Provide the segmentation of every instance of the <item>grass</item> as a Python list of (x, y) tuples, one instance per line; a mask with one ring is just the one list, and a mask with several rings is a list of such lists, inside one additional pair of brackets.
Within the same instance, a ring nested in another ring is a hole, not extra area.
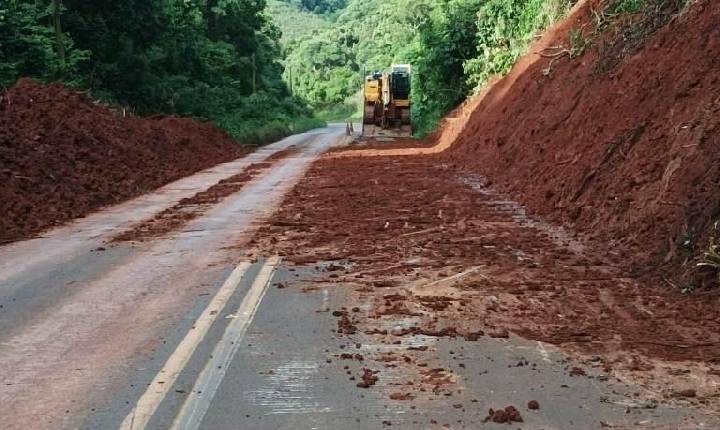
[(714, 272), (716, 279), (717, 285), (720, 285), (720, 245), (717, 244), (717, 237), (720, 226), (720, 221), (716, 221), (713, 225), (713, 233), (710, 240), (710, 244), (707, 251), (703, 255), (702, 260), (696, 265), (700, 268), (710, 269)]
[(325, 126), (326, 122), (318, 118), (297, 118), (289, 120), (262, 120), (236, 121), (232, 117), (219, 121), (218, 125), (225, 130), (240, 143), (244, 145), (262, 145), (271, 143), (293, 134), (301, 133), (308, 130)]
[(345, 104), (340, 105), (333, 105), (318, 109), (314, 113), (316, 117), (326, 122), (343, 122), (362, 117), (362, 114), (358, 115), (358, 110), (356, 106)]
[(570, 58), (576, 58), (582, 56), (585, 51), (590, 44), (589, 39), (584, 36), (581, 29), (577, 28), (571, 30), (569, 34), (570, 54)]
[(633, 14), (639, 12), (643, 8), (645, 4), (645, 0), (622, 0), (615, 3), (610, 7), (610, 13), (614, 15), (629, 14)]

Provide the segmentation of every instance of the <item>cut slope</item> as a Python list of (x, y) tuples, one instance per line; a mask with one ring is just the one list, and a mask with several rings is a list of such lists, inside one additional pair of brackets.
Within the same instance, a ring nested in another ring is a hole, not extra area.
[(214, 126), (180, 118), (145, 119), (117, 114), (105, 107), (94, 104), (83, 94), (71, 91), (58, 84), (47, 86), (22, 79), (15, 87), (3, 93), (0, 99), (0, 203), (0, 243), (27, 237), (49, 227), (86, 214), (105, 205), (117, 203), (208, 167), (237, 158), (249, 152), (250, 148), (240, 146), (231, 138)]
[[(493, 87), (472, 115), (465, 130), (445, 156), (457, 166), (488, 176), (495, 186), (516, 196), (534, 212), (570, 225), (590, 238), (607, 243), (618, 251), (617, 260), (638, 268), (675, 270), (685, 259), (682, 249), (694, 243), (696, 255), (706, 243), (710, 223), (720, 214), (720, 196), (717, 192), (720, 175), (720, 80), (717, 73), (720, 63), (720, 39), (716, 37), (720, 22), (720, 4), (701, 0), (693, 4), (687, 12), (673, 17), (655, 34), (643, 33), (644, 43), (623, 43), (629, 33), (620, 31), (580, 58), (545, 59), (518, 70)], [(567, 37), (559, 35), (554, 44), (570, 46)], [(590, 7), (584, 9), (583, 22), (592, 22)], [(674, 10), (663, 10), (667, 19)]]

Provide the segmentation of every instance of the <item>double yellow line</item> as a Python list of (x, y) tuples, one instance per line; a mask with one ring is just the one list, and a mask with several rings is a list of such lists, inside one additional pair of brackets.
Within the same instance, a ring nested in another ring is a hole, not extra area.
[[(144, 430), (196, 350), (239, 285), (244, 275), (251, 266), (249, 262), (243, 262), (236, 267), (156, 376), (131, 412), (126, 417), (118, 430)], [(209, 384), (216, 387), (200, 399), (197, 395), (203, 389), (194, 389), (186, 401), (180, 413), (173, 424), (173, 429), (187, 429), (190, 422), (199, 424), (207, 408), (198, 407), (198, 400), (209, 403), (224, 375), (226, 365), (222, 366), (222, 375), (214, 374), (208, 369), (217, 368), (215, 361), (224, 360), (227, 365), (234, 355), (264, 296), (275, 269), (280, 261), (280, 257), (273, 257), (266, 261), (238, 309), (217, 346), (210, 361), (206, 365), (195, 386)]]

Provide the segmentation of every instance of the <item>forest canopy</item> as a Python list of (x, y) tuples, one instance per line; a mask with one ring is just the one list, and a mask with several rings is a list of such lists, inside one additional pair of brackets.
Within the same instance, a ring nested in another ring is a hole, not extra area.
[[(320, 12), (332, 25), (318, 26), (307, 20), (289, 18), (286, 14), (299, 13), (287, 8), (275, 8), (279, 22), (294, 22), (293, 38), (285, 42), (286, 62), (285, 78), (292, 86), (295, 94), (309, 104), (317, 111), (338, 112), (342, 114), (358, 110), (359, 96), (363, 73), (386, 69), (397, 62), (413, 64), (413, 117), (418, 134), (423, 134), (435, 127), (443, 115), (455, 107), (477, 88), (483, 86), (492, 75), (506, 73), (538, 33), (566, 14), (574, 0), (348, 0), (346, 8), (331, 14)], [(304, 32), (297, 28), (300, 22), (309, 22)], [(276, 1), (270, 3), (297, 4), (295, 0)]]
[(261, 142), (318, 123), (310, 120), (311, 113), (301, 101), (293, 98), (282, 78), (280, 32), (265, 11), (266, 3), (262, 0), (123, 0), (113, 1), (49, 0), (45, 1), (7, 0), (0, 5), (0, 84), (10, 87), (21, 75), (47, 81), (62, 81), (74, 87), (89, 90), (94, 96), (110, 102), (128, 106), (140, 114), (169, 114), (196, 117), (213, 120), (245, 143)]
[(210, 119), (244, 142), (257, 143), (319, 124), (312, 113), (329, 120), (344, 119), (360, 111), (360, 89), (364, 74), (385, 69), (400, 62), (413, 65), (413, 118), (417, 133), (423, 135), (435, 127), (441, 118), (494, 75), (506, 73), (535, 36), (566, 13), (575, 0), (267, 0), (128, 0), (106, 1), (60, 0), (6, 0), (0, 4), (0, 85), (11, 86), (21, 75), (47, 81), (62, 81), (73, 87), (89, 91), (96, 98), (128, 107), (140, 114), (169, 114)]

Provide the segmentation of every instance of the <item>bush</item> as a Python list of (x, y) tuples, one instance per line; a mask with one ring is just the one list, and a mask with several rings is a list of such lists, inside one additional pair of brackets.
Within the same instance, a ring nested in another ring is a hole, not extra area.
[(493, 75), (504, 75), (510, 70), (520, 56), (523, 55), (529, 44), (538, 33), (564, 16), (575, 1), (571, 0), (490, 0), (479, 10), (477, 24), (477, 48), (478, 56), (465, 63), (465, 70), (469, 84), (473, 88), (484, 86)]

